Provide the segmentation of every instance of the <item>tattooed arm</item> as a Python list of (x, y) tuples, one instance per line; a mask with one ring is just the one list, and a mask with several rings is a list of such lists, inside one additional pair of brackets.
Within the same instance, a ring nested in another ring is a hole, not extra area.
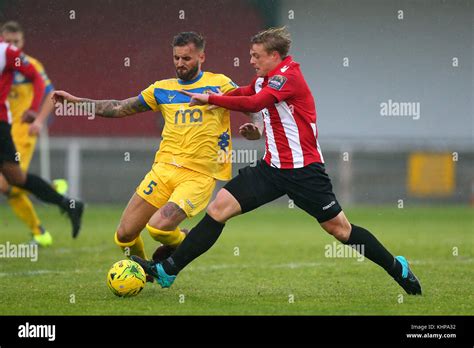
[(113, 118), (124, 117), (135, 114), (151, 110), (139, 100), (138, 96), (122, 100), (94, 100), (76, 97), (64, 91), (55, 91), (53, 95), (53, 99), (55, 103), (62, 103), (65, 101), (72, 103), (93, 103), (95, 112), (95, 115), (104, 117)]
[(138, 97), (133, 97), (121, 101), (115, 100), (98, 100), (84, 99), (81, 101), (95, 104), (95, 114), (98, 116), (113, 118), (114, 117), (124, 117), (138, 113), (145, 112), (151, 109), (142, 104)]

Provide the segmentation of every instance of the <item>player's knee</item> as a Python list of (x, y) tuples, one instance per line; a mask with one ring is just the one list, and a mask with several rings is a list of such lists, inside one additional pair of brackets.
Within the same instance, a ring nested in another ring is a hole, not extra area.
[(220, 221), (221, 217), (222, 219), (221, 213), (218, 208), (217, 203), (216, 205), (214, 201), (212, 201), (208, 206), (206, 211), (209, 216), (210, 216), (215, 220)]
[(338, 240), (342, 242), (346, 242), (349, 238), (351, 231), (351, 226), (349, 222), (345, 216), (339, 216), (338, 216), (328, 221), (321, 224), (324, 229), (330, 234)]
[(171, 231), (175, 229), (179, 224), (179, 222), (175, 221), (173, 220), (175, 219), (165, 218), (160, 218), (149, 222), (148, 225), (155, 229), (167, 231)]
[(175, 230), (179, 225), (187, 216), (183, 209), (182, 209), (176, 204), (172, 202), (169, 202), (155, 213), (149, 221), (148, 224), (152, 227), (159, 230), (170, 231)]
[(135, 240), (137, 237), (136, 235), (131, 233), (126, 229), (125, 225), (121, 223), (117, 229), (115, 237), (115, 240), (118, 245), (125, 243), (129, 243)]
[(18, 186), (22, 187), (23, 186), (25, 182), (25, 178), (21, 175), (17, 175), (16, 173), (10, 174), (12, 173), (4, 173), (7, 183), (14, 186)]
[(230, 192), (223, 188), (218, 193), (216, 197), (209, 205), (207, 209), (207, 214), (215, 220), (219, 222), (224, 223), (232, 217), (241, 214), (241, 209), (240, 205), (234, 196)]
[(3, 194), (8, 196), (11, 192), (11, 187), (3, 176), (0, 176), (0, 192)]
[(341, 226), (335, 226), (329, 233), (332, 235), (338, 240), (342, 242), (346, 242), (349, 238), (350, 234), (350, 229), (347, 229), (347, 227)]
[(229, 213), (227, 205), (222, 201), (220, 201), (216, 199), (210, 203), (207, 209), (207, 214), (213, 218), (215, 220), (222, 223), (224, 223), (232, 216)]

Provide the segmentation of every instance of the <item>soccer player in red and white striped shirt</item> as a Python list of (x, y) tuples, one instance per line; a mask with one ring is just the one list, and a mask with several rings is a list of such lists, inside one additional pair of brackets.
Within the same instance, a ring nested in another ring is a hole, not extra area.
[[(223, 96), (193, 93), (184, 90), (181, 92), (191, 98), (189, 106), (210, 104), (241, 112), (256, 112), (262, 110), (264, 118), (264, 131), (266, 138), (266, 150), (263, 160), (258, 162), (256, 166), (248, 166), (222, 188), (208, 207), (206, 216), (190, 231), (187, 237), (171, 256), (164, 260), (147, 261), (136, 258), (148, 274), (154, 276), (162, 287), (169, 287), (177, 275), (187, 264), (210, 248), (215, 242), (229, 219), (257, 208), (286, 194), (293, 200), (296, 205), (317, 219), (323, 229), (340, 241), (363, 252), (364, 256), (381, 266), (400, 284), (408, 294), (421, 294), (421, 285), (409, 268), (408, 263), (403, 256), (394, 257), (367, 229), (349, 223), (333, 192), (331, 181), (325, 170), (323, 157), (317, 140), (316, 111), (314, 99), (298, 65), (288, 54), (291, 40), (286, 28), (273, 28), (256, 34), (251, 40), (250, 61), (257, 75), (250, 85), (239, 88)], [(247, 126), (241, 132), (245, 137), (253, 139), (258, 131), (255, 127)]]
[(14, 73), (17, 71), (33, 82), (34, 96), (30, 109), (25, 112), (24, 118), (30, 119), (34, 119), (40, 105), (42, 97), (44, 93), (44, 83), (42, 78), (33, 65), (29, 63), (24, 54), (16, 47), (4, 42), (0, 42), (0, 172), (9, 184), (29, 191), (37, 197), (45, 202), (57, 205), (63, 212), (67, 213), (72, 225), (72, 236), (76, 238), (80, 230), (82, 213), (85, 205), (79, 201), (73, 201), (66, 197), (61, 195), (54, 190), (52, 186), (39, 177), (33, 174), (23, 172), (19, 164), (21, 158), (21, 154), (17, 152), (11, 134), (11, 116), (7, 99), (13, 81)]

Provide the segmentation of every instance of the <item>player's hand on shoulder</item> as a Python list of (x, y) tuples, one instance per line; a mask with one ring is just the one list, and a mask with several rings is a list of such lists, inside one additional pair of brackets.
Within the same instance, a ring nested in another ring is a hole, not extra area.
[(55, 104), (56, 103), (63, 103), (64, 100), (69, 101), (67, 102), (77, 103), (81, 101), (81, 99), (67, 92), (63, 91), (54, 91), (52, 98)]
[(256, 140), (260, 139), (261, 135), (261, 134), (258, 128), (255, 124), (251, 123), (246, 123), (242, 125), (241, 125), (239, 129), (239, 133), (245, 138), (248, 140)]

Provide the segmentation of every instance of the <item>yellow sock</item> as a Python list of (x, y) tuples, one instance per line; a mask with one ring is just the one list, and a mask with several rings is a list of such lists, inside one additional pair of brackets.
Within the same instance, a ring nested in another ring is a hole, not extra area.
[(178, 227), (172, 231), (165, 231), (157, 229), (147, 224), (146, 227), (149, 232), (151, 237), (155, 240), (160, 242), (165, 245), (168, 245), (172, 247), (176, 247), (181, 244), (185, 237), (185, 233), (181, 231)]
[(114, 238), (115, 242), (124, 252), (127, 257), (134, 255), (138, 256), (144, 259), (147, 259), (146, 254), (144, 248), (144, 244), (143, 240), (141, 236), (139, 236), (134, 240), (130, 242), (121, 242), (119, 241), (117, 236), (117, 232), (116, 231)]
[(39, 235), (43, 232), (40, 227), (41, 223), (39, 219), (31, 201), (27, 195), (26, 192), (16, 187), (12, 187), (11, 191), (8, 197), (8, 202), (12, 208), (14, 212), (31, 230), (34, 235)]

